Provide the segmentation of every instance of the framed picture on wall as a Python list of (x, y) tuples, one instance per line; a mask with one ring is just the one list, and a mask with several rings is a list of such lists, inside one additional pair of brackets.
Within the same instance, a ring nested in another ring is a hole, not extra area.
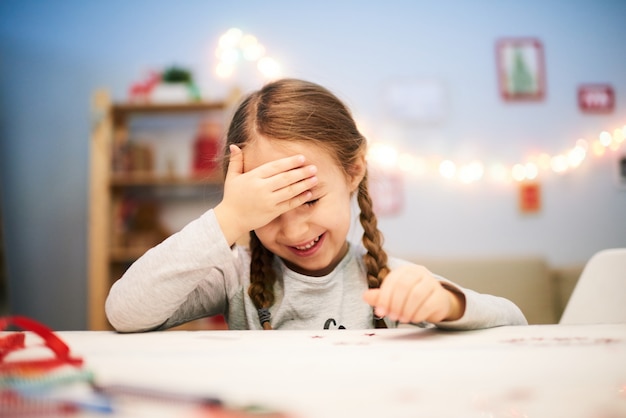
[(500, 93), (503, 99), (509, 101), (539, 101), (544, 99), (546, 88), (545, 84), (544, 51), (543, 46), (540, 40), (535, 38), (503, 38), (496, 41), (496, 54)]
[(585, 84), (579, 86), (577, 95), (579, 108), (582, 112), (587, 113), (605, 114), (613, 112), (615, 105), (615, 92), (612, 86), (608, 84)]

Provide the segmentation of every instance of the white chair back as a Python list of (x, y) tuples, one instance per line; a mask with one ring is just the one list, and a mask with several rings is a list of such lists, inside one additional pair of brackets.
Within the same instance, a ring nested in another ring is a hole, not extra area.
[(593, 255), (585, 266), (568, 302), (559, 323), (564, 324), (626, 323), (626, 248), (616, 248), (601, 251)]

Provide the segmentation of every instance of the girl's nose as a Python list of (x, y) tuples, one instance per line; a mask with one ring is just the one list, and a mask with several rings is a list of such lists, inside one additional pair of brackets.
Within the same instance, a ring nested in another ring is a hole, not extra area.
[(303, 239), (307, 239), (308, 223), (302, 214), (298, 214), (298, 210), (294, 209), (283, 214), (279, 217), (281, 234), (288, 240), (296, 243)]

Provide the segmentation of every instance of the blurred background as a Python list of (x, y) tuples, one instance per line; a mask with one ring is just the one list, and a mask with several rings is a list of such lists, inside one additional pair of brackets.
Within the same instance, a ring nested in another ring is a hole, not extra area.
[[(128, 101), (132, 86), (173, 65), (190, 70), (202, 99), (223, 100), (236, 88), (242, 93), (260, 87), (267, 77), (286, 76), (304, 78), (327, 86), (348, 104), (372, 145), (373, 187), (388, 252), (399, 257), (461, 257), (538, 256), (554, 267), (581, 266), (599, 249), (626, 246), (626, 148), (623, 142), (626, 119), (626, 2), (619, 0), (445, 0), (333, 1), (299, 2), (277, 0), (224, 2), (197, 0), (147, 0), (92, 2), (77, 0), (3, 0), (0, 4), (0, 204), (2, 242), (0, 270), (5, 312), (32, 316), (59, 330), (87, 328), (88, 225), (90, 156), (90, 139), (96, 119), (91, 109), (94, 91), (106, 88), (116, 102)], [(230, 48), (246, 36), (258, 47), (252, 60), (240, 59)]]

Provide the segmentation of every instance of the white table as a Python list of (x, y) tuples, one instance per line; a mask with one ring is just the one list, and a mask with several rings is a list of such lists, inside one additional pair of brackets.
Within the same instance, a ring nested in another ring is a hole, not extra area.
[[(572, 418), (626, 417), (626, 324), (579, 326), (547, 325), (508, 327), (466, 332), (450, 332), (409, 328), (364, 331), (344, 330), (316, 331), (173, 331), (138, 334), (118, 334), (111, 332), (57, 332), (76, 356), (84, 357), (86, 368), (93, 370), (99, 384), (121, 383), (209, 396), (218, 396), (231, 405), (260, 404), (301, 418), (334, 417), (564, 417)], [(127, 402), (114, 416), (163, 416), (200, 417), (189, 407), (143, 406), (134, 410)]]

